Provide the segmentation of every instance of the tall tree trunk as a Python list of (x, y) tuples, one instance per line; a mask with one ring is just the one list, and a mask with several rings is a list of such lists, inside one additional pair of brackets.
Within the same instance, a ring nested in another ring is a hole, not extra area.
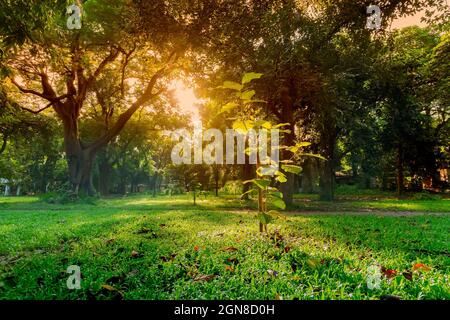
[(399, 197), (402, 196), (404, 188), (404, 178), (403, 159), (403, 150), (402, 145), (403, 144), (399, 143), (397, 149), (397, 194)]
[(64, 121), (64, 141), (67, 160), (68, 163), (69, 179), (72, 185), (73, 191), (77, 194), (81, 192), (91, 196), (96, 194), (96, 192), (92, 182), (92, 170), (95, 157), (95, 152), (90, 149), (83, 149), (82, 145), (78, 136), (76, 120), (72, 121)]
[(311, 193), (314, 191), (313, 188), (313, 163), (314, 159), (308, 158), (307, 158), (304, 163), (303, 168), (303, 173), (301, 181), (301, 186), (303, 194), (304, 193)]
[(112, 167), (109, 161), (106, 150), (103, 150), (99, 156), (99, 163), (98, 168), (99, 172), (98, 179), (98, 188), (101, 195), (105, 196), (109, 195), (110, 181), (110, 179), (112, 171)]
[(320, 200), (325, 201), (333, 201), (334, 199), (334, 171), (332, 163), (332, 159), (331, 159), (324, 161), (322, 164), (322, 170), (321, 170), (319, 183), (320, 185), (320, 192), (319, 196)]
[(152, 183), (152, 190), (153, 188), (152, 195), (154, 197), (156, 197), (157, 183), (158, 178), (158, 174), (156, 171), (152, 178), (153, 182)]
[(334, 194), (335, 174), (334, 170), (335, 158), (335, 154), (336, 132), (329, 127), (326, 127), (323, 135), (322, 136), (322, 141), (323, 145), (322, 149), (327, 160), (322, 161), (321, 165), (320, 180), (319, 178), (320, 189), (319, 198), (323, 201), (334, 201)]

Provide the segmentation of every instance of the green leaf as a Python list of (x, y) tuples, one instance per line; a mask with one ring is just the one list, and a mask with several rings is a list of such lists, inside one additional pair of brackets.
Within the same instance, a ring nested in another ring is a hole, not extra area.
[(225, 81), (223, 84), (223, 88), (232, 89), (232, 90), (241, 91), (243, 87), (244, 86), (240, 84), (232, 81)]
[(273, 191), (269, 193), (271, 194), (270, 195), (277, 198), (282, 199), (283, 197), (283, 196), (282, 192), (278, 191)]
[(251, 99), (256, 93), (256, 91), (254, 90), (248, 90), (250, 91), (246, 91), (241, 94), (240, 97), (243, 100), (251, 100)]
[(286, 208), (286, 204), (285, 203), (282, 199), (276, 198), (274, 198), (271, 202), (273, 205), (280, 209), (284, 210)]
[(258, 103), (267, 103), (267, 101), (258, 99), (254, 99), (256, 100), (251, 100), (245, 101), (245, 104)]
[(278, 171), (274, 174), (277, 176), (276, 179), (278, 181), (281, 183), (285, 183), (287, 180), (286, 175), (281, 172), (282, 171)]
[(281, 167), (284, 171), (292, 173), (297, 174), (301, 173), (302, 169), (300, 166), (292, 165), (282, 165)]
[(267, 129), (271, 129), (272, 127), (271, 123), (269, 121), (263, 120), (259, 120), (254, 123), (255, 128), (256, 127), (261, 127)]
[[(241, 198), (245, 196), (247, 194), (257, 193), (256, 192), (256, 190), (255, 189), (251, 189), (241, 194)], [(244, 183), (245, 185), (245, 182)]]
[(293, 153), (297, 153), (300, 148), (305, 147), (311, 145), (311, 143), (309, 142), (298, 142), (300, 143), (296, 143), (296, 145), (291, 147), (289, 147), (289, 151), (291, 151)]
[(219, 114), (227, 112), (239, 106), (239, 104), (234, 102), (230, 102), (228, 103), (223, 106), (222, 107), (219, 113)]
[(253, 181), (252, 182), (261, 189), (264, 189), (269, 186), (271, 182), (270, 180), (260, 179), (253, 179)]
[(254, 124), (254, 122), (250, 120), (246, 120), (244, 121), (240, 120), (236, 120), (235, 122), (234, 120), (233, 126), (232, 124), (233, 129), (239, 133), (246, 134), (249, 130), (253, 128)]
[(306, 153), (300, 153), (299, 156), (307, 156), (314, 157), (318, 158), (322, 160), (327, 160), (326, 158), (318, 154)]
[(262, 73), (258, 73), (250, 72), (250, 73), (245, 73), (242, 79), (242, 85), (243, 85), (252, 81), (253, 80), (261, 78), (263, 75)]
[(289, 123), (281, 123), (276, 125), (272, 128), (280, 128), (285, 126), (289, 126), (291, 124)]

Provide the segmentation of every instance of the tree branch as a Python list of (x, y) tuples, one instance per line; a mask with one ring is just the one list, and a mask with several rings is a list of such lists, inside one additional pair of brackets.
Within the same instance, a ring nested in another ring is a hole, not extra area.
[(120, 132), (131, 117), (141, 106), (159, 94), (159, 92), (152, 95), (152, 91), (158, 79), (160, 79), (164, 74), (167, 68), (162, 68), (155, 73), (152, 77), (146, 89), (142, 95), (125, 111), (121, 114), (116, 122), (103, 136), (93, 143), (88, 147), (93, 153), (108, 143)]
[(40, 97), (46, 100), (48, 100), (50, 101), (49, 97), (48, 97), (43, 93), (38, 92), (34, 90), (28, 89), (25, 88), (20, 85), (16, 82), (14, 78), (10, 78), (11, 82), (22, 92), (28, 94), (32, 94)]
[(43, 111), (51, 107), (54, 103), (55, 102), (50, 102), (49, 104), (42, 108), (38, 110), (33, 110), (26, 107), (21, 106), (21, 109), (34, 114), (38, 114)]

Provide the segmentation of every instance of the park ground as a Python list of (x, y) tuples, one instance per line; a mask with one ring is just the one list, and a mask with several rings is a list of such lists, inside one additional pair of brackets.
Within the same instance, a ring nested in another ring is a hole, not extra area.
[[(338, 201), (331, 203), (319, 202), (316, 195), (296, 195), (296, 205), (286, 212), (286, 218), (277, 220), (269, 226), (269, 235), (260, 234), (253, 204), (239, 201), (236, 195), (199, 197), (195, 206), (190, 195), (162, 196), (141, 195), (98, 200), (91, 203), (49, 204), (36, 197), (0, 197), (0, 299), (294, 299), (382, 299), (387, 297), (405, 299), (450, 299), (450, 256), (449, 245), (450, 223), (450, 198), (419, 200), (413, 197), (399, 200), (387, 193), (369, 193), (348, 194), (344, 192), (337, 195)], [(69, 275), (66, 271), (71, 264), (81, 268), (81, 290), (68, 290), (66, 283)], [(381, 276), (379, 289), (369, 289), (367, 284), (368, 270), (372, 266), (378, 266)]]

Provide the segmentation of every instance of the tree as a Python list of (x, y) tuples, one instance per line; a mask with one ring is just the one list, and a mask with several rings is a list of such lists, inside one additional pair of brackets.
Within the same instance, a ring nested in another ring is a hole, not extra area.
[[(2, 64), (10, 80), (11, 85), (15, 86), (23, 96), (31, 99), (29, 107), (24, 101), (21, 108), (35, 114), (41, 113), (51, 107), (63, 125), (65, 151), (68, 164), (69, 179), (75, 192), (82, 190), (89, 194), (93, 194), (92, 171), (95, 155), (117, 135), (136, 111), (152, 102), (160, 94), (162, 87), (157, 82), (166, 75), (179, 55), (181, 50), (175, 39), (179, 34), (150, 41), (140, 29), (139, 21), (133, 19), (137, 16), (137, 9), (126, 1), (90, 1), (83, 4), (82, 29), (69, 31), (66, 27), (66, 17), (61, 14), (67, 7), (62, 1), (55, 6), (49, 1), (37, 7), (34, 3), (9, 4), (3, 8), (2, 15), (7, 12), (9, 17), (2, 25), (1, 31), (5, 43), (10, 44), (10, 38), (19, 37), (21, 46), (18, 50), (13, 50), (11, 45), (4, 50), (6, 56)], [(80, 135), (80, 123), (87, 108), (92, 108), (93, 88), (97, 85), (101, 85), (101, 79), (113, 70), (120, 75), (120, 86), (115, 95), (126, 107), (104, 134), (93, 141), (85, 142)], [(170, 18), (162, 11), (160, 16), (152, 16), (154, 25), (166, 21)], [(31, 21), (23, 21), (23, 12), (32, 11)], [(132, 86), (127, 86), (125, 81), (130, 78), (140, 79)], [(10, 24), (23, 26), (25, 30), (10, 29)], [(42, 11), (46, 12), (42, 19), (38, 14)]]

